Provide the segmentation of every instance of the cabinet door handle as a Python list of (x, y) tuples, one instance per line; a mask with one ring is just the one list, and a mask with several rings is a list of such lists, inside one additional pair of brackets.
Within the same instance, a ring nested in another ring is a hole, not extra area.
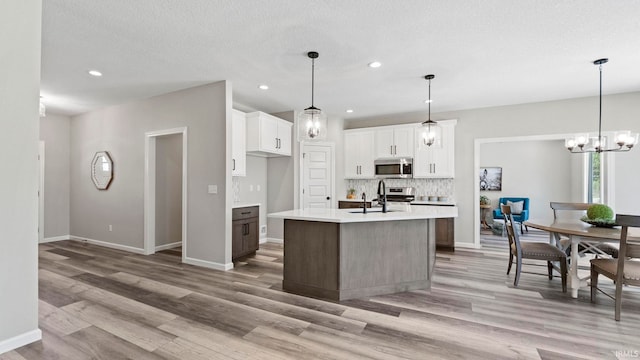
[(250, 211), (248, 212), (241, 212), (242, 215), (247, 215), (251, 213)]
[(235, 159), (231, 159), (233, 160), (233, 169), (231, 169), (235, 171), (236, 169), (236, 160)]
[(390, 146), (390, 152), (392, 156), (393, 154), (393, 145)]
[(394, 145), (394, 155), (397, 155), (397, 147), (398, 146)]
[(436, 173), (436, 165), (434, 162), (433, 167), (433, 172)]

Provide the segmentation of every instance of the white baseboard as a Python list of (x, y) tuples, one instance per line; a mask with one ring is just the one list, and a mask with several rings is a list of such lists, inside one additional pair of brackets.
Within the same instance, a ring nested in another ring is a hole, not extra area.
[(275, 238), (266, 238), (266, 241), (264, 242), (268, 242), (282, 244), (284, 243), (283, 239)]
[(186, 257), (184, 257), (183, 262), (184, 263), (196, 266), (199, 266), (217, 270), (226, 271), (233, 269), (234, 267), (233, 263), (229, 263), (225, 264), (213, 262), (197, 259)]
[(454, 245), (455, 248), (462, 248), (479, 249), (480, 247), (481, 246), (477, 246), (473, 243), (471, 243), (465, 242), (466, 243), (455, 242)]
[(42, 339), (42, 333), (40, 329), (37, 329), (21, 334), (5, 340), (0, 341), (0, 354), (16, 349), (20, 347)]
[(88, 243), (101, 246), (134, 253), (139, 254), (144, 254), (144, 249), (118, 244), (103, 241), (92, 239), (81, 237), (71, 235), (70, 238), (71, 240), (84, 241)]
[(268, 238), (266, 237), (260, 237), (259, 240), (259, 244), (263, 244), (267, 242), (268, 242)]
[(38, 243), (45, 243), (59, 241), (66, 240), (70, 240), (71, 236), (69, 235), (63, 235), (61, 236), (57, 236), (45, 238), (41, 241)]
[(156, 252), (182, 246), (182, 242), (175, 242), (173, 243), (172, 243), (156, 246), (155, 249)]

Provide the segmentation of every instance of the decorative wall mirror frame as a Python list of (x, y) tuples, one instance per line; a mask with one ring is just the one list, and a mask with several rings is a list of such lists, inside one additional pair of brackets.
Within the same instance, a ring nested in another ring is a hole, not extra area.
[(107, 151), (100, 151), (95, 154), (91, 163), (91, 178), (97, 189), (102, 190), (107, 190), (113, 178), (113, 162), (110, 156)]

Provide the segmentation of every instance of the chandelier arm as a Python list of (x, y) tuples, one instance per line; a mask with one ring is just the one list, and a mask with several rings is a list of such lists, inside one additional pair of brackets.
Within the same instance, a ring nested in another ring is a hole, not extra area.
[(428, 118), (429, 122), (431, 120), (430, 116), (431, 100), (431, 79), (429, 79), (428, 82), (428, 99), (429, 97), (428, 106)]

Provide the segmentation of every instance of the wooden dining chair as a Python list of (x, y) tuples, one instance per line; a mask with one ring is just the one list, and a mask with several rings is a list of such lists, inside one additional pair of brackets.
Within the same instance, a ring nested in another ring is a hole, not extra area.
[[(553, 211), (554, 221), (565, 219), (576, 220), (580, 220), (581, 217), (585, 216), (588, 209), (594, 203), (580, 203), (558, 202), (550, 202), (550, 206)], [(603, 253), (607, 254), (612, 257), (617, 258), (618, 256), (618, 249), (610, 244), (602, 243), (593, 246)], [(569, 256), (570, 248), (570, 238), (561, 234), (555, 234), (556, 244), (560, 246)], [(588, 248), (583, 244), (579, 244), (579, 253), (595, 253), (597, 258), (599, 254), (597, 250), (592, 250)]]
[(509, 205), (500, 205), (505, 218), (505, 225), (509, 242), (510, 252), (507, 274), (509, 274), (515, 257), (516, 265), (516, 272), (514, 282), (514, 286), (518, 285), (520, 275), (522, 271), (522, 259), (547, 260), (548, 276), (550, 280), (553, 279), (554, 262), (558, 262), (562, 281), (562, 289), (565, 293), (567, 289), (567, 256), (562, 250), (548, 243), (534, 242), (524, 242), (520, 241), (519, 234), (514, 225), (515, 221)]
[[(629, 285), (640, 286), (640, 261), (631, 260), (634, 258), (640, 258), (640, 241), (634, 241), (627, 239), (628, 231), (629, 227), (640, 227), (640, 216), (626, 215), (616, 214), (616, 223), (622, 226), (621, 230), (619, 256), (617, 259), (595, 259), (591, 260), (591, 303), (595, 302), (597, 290), (615, 300), (615, 320), (619, 322), (620, 318), (622, 296), (622, 289), (624, 285)], [(598, 276), (601, 274), (611, 279), (615, 282), (615, 297), (608, 294), (597, 287), (598, 283)]]

